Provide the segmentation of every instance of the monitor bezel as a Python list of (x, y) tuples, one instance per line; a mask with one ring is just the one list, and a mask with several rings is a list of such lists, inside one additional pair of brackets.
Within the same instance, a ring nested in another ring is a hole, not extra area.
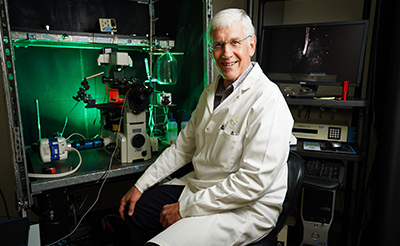
[[(356, 82), (350, 82), (349, 85), (351, 87), (359, 87), (362, 83), (363, 75), (365, 63), (365, 57), (368, 37), (369, 25), (369, 20), (357, 20), (355, 21), (326, 22), (314, 23), (288, 24), (278, 25), (264, 25), (261, 30), (260, 41), (258, 45), (259, 46), (257, 54), (257, 61), (260, 66), (262, 66), (262, 57), (264, 46), (263, 46), (265, 35), (265, 29), (280, 29), (284, 28), (287, 29), (291, 28), (314, 27), (332, 26), (355, 25), (360, 25), (360, 24), (364, 26), (362, 42), (361, 47), (361, 51), (358, 65)], [(313, 85), (318, 86), (322, 85), (329, 86), (342, 86), (344, 81), (328, 82), (300, 81), (294, 80), (280, 80), (278, 81), (272, 81), (278, 84), (284, 83), (287, 84), (292, 84)], [(264, 72), (266, 75), (267, 73), (265, 70)]]

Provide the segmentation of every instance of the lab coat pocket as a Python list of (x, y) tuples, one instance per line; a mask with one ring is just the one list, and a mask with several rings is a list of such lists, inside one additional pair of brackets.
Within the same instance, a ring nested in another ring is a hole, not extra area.
[(223, 130), (220, 130), (217, 135), (215, 141), (213, 141), (213, 146), (208, 147), (208, 157), (212, 165), (220, 168), (226, 171), (230, 170), (237, 160), (240, 155), (239, 147), (241, 140), (240, 134), (235, 134), (237, 135), (230, 134)]

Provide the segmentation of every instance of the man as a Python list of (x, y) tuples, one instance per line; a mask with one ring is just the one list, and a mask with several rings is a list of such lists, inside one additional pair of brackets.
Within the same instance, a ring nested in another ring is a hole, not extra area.
[[(257, 63), (250, 62), (256, 47), (255, 31), (250, 19), (242, 9), (226, 9), (216, 14), (212, 20), (207, 34), (211, 55), (220, 74), (212, 84), (207, 86), (203, 92), (188, 124), (178, 137), (175, 143), (163, 152), (157, 160), (143, 175), (121, 200), (120, 215), (150, 238), (148, 245), (174, 245), (178, 246), (195, 245), (246, 245), (261, 239), (275, 226), (287, 188), (287, 161), (293, 119), (285, 101), (277, 86), (266, 77)], [(166, 177), (191, 161), (195, 171), (187, 175), (181, 180), (175, 180), (169, 185), (154, 186)]]

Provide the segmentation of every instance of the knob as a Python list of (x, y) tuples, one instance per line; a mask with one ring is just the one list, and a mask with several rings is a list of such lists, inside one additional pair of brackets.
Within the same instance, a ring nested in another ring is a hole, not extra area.
[(312, 238), (314, 239), (318, 239), (319, 238), (319, 234), (317, 232), (313, 232), (311, 235)]
[(145, 137), (143, 136), (144, 135), (138, 134), (134, 136), (133, 137), (131, 141), (132, 146), (136, 148), (138, 148), (142, 147), (145, 143)]

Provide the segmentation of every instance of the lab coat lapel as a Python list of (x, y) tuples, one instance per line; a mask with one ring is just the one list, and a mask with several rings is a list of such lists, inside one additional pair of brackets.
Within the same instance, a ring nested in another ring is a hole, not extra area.
[(214, 99), (215, 95), (216, 87), (218, 84), (219, 78), (220, 80), (220, 74), (207, 89), (207, 108), (209, 112), (209, 114), (212, 114), (214, 110)]
[[(253, 84), (260, 79), (260, 75), (262, 74), (262, 70), (258, 64), (253, 62), (254, 66), (243, 82), (239, 87), (239, 88), (233, 91), (231, 95), (227, 98), (221, 103), (227, 103), (231, 104), (233, 102), (237, 100), (241, 97), (243, 93), (250, 89)], [(213, 82), (212, 86), (209, 87), (207, 93), (208, 93), (207, 102), (207, 107), (211, 115), (213, 113), (216, 114), (221, 111), (223, 107), (217, 107), (214, 112), (214, 104), (214, 100), (216, 88), (218, 86), (218, 82), (221, 76), (219, 75)]]
[(260, 75), (262, 74), (262, 71), (260, 67), (257, 63), (252, 62), (254, 66), (243, 82), (241, 86), (239, 87), (241, 91), (241, 94), (245, 93), (247, 90), (251, 88), (254, 83), (260, 79)]

